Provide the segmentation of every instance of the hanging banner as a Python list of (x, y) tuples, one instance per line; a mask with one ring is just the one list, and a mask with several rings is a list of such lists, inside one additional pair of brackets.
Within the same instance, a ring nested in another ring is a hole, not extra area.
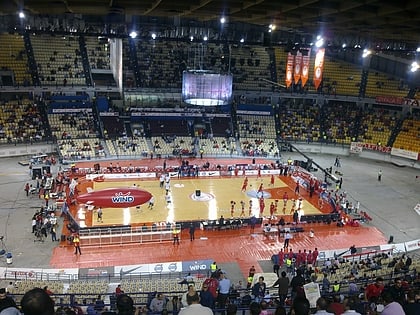
[(306, 50), (308, 54), (304, 54), (302, 57), (302, 72), (301, 77), (302, 87), (304, 87), (309, 78), (309, 72), (310, 56), (311, 50), (310, 48)]
[(294, 55), (293, 55), (289, 52), (288, 54), (286, 68), (286, 79), (285, 84), (286, 82), (286, 87), (289, 88), (292, 83), (293, 77), (293, 71), (294, 59)]
[(314, 81), (315, 89), (317, 90), (319, 87), (322, 81), (323, 69), (324, 60), (325, 50), (324, 48), (320, 48), (316, 54), (314, 69)]
[(301, 77), (302, 61), (302, 53), (299, 51), (298, 51), (295, 57), (294, 74), (294, 81), (296, 85), (299, 81)]

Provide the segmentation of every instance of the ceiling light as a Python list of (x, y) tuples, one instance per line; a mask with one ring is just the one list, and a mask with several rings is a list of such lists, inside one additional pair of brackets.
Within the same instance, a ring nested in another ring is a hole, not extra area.
[(241, 38), (240, 41), (240, 43), (244, 43), (244, 38)]
[(20, 16), (18, 17), (22, 19), (26, 17), (25, 16), (24, 12), (20, 11), (18, 15)]
[(412, 72), (416, 72), (419, 68), (420, 66), (417, 62), (413, 62), (411, 65), (411, 69), (409, 70)]
[(323, 46), (324, 44), (324, 40), (320, 35), (319, 37), (318, 35), (317, 40), (315, 44), (316, 48), (317, 46), (318, 48)]
[(151, 37), (152, 37), (153, 40), (155, 40), (157, 35), (155, 34), (157, 33), (152, 33)]
[(133, 39), (137, 37), (137, 32), (135, 31), (131, 31), (133, 32), (130, 32), (129, 36)]
[(208, 40), (208, 37), (206, 36), (204, 36), (203, 40), (206, 41)]
[(362, 57), (365, 58), (369, 56), (372, 52), (370, 50), (366, 49), (364, 49), (363, 52)]
[(224, 18), (223, 16), (220, 20), (220, 23), (223, 24), (226, 22), (225, 16)]

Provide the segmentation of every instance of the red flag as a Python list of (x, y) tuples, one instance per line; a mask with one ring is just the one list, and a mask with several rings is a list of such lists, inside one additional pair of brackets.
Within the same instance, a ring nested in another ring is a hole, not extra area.
[(324, 48), (320, 48), (316, 54), (314, 69), (314, 81), (315, 89), (317, 90), (322, 81), (323, 67), (324, 61), (325, 49)]
[(302, 53), (299, 51), (298, 51), (295, 58), (294, 73), (294, 81), (296, 85), (298, 83), (300, 78), (301, 78), (302, 57)]
[(292, 83), (293, 79), (293, 69), (294, 61), (294, 57), (289, 51), (288, 55), (286, 69), (286, 78), (285, 83), (286, 81), (286, 87), (289, 88)]
[(302, 87), (304, 87), (309, 78), (309, 70), (310, 58), (311, 48), (308, 48), (307, 50), (307, 54), (303, 55), (302, 60), (302, 70), (301, 77)]

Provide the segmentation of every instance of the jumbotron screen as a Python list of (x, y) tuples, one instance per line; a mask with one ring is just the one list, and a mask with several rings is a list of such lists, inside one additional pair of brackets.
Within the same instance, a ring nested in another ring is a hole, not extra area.
[(184, 71), (183, 75), (182, 92), (182, 100), (188, 104), (200, 106), (217, 106), (230, 104), (232, 96), (232, 87), (233, 77), (229, 74), (220, 74), (212, 72), (199, 70), (192, 71)]

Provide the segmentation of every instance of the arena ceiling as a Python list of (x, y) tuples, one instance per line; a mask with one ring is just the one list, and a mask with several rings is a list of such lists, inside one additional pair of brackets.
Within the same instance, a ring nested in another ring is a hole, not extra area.
[(289, 0), (235, 0), (231, 1), (213, 0), (97, 0), (10, 0), (0, 2), (0, 13), (5, 14), (16, 13), (22, 5), (26, 13), (49, 15), (74, 14), (104, 16), (112, 14), (125, 16), (125, 21), (129, 21), (132, 16), (167, 17), (174, 17), (201, 22), (217, 21), (223, 13), (230, 23), (235, 22), (242, 22), (265, 26), (275, 24), (279, 30), (313, 35), (321, 33), (330, 38), (351, 36), (369, 40), (373, 42), (394, 42), (409, 43), (413, 46), (420, 44), (420, 1), (416, 0)]

